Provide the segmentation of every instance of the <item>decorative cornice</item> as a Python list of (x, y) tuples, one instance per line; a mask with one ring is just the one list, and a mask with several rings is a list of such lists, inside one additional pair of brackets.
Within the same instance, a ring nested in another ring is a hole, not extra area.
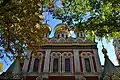
[(43, 45), (97, 45), (97, 43), (93, 42), (50, 42), (42, 44)]
[(97, 45), (95, 43), (87, 44), (82, 44), (84, 43), (78, 44), (80, 43), (76, 44), (67, 44), (64, 43), (60, 44), (44, 44), (40, 47), (43, 49), (97, 49)]

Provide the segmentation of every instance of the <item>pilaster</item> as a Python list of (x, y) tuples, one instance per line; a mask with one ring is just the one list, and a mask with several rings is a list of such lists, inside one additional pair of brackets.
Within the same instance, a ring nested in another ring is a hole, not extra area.
[(49, 68), (50, 58), (50, 54), (51, 50), (50, 49), (46, 49), (45, 56), (44, 68), (43, 72), (49, 72)]
[(28, 67), (29, 63), (32, 50), (28, 50), (26, 51), (28, 59), (25, 59), (24, 64), (22, 68), (22, 72), (27, 72)]
[(79, 50), (75, 49), (73, 50), (74, 54), (74, 62), (75, 68), (75, 72), (80, 72), (80, 68), (79, 57)]

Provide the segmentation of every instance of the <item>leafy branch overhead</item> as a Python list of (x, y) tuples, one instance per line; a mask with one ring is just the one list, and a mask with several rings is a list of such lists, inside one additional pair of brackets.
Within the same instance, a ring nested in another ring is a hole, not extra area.
[(78, 29), (82, 30), (84, 30), (82, 29), (87, 30), (94, 33), (95, 34), (97, 34), (95, 35), (99, 37), (108, 36), (114, 38), (120, 37), (120, 35), (116, 35), (119, 33), (120, 29), (120, 1), (118, 0), (61, 0), (61, 6), (56, 8), (56, 9), (53, 13), (53, 18), (59, 19), (68, 24), (68, 25), (72, 25), (77, 26)]
[(120, 0), (1, 0), (0, 3), (0, 46), (4, 47), (8, 50), (12, 51), (12, 53), (13, 53), (17, 52), (19, 48), (22, 49), (28, 48), (30, 41), (34, 41), (37, 46), (39, 46), (42, 44), (42, 40), (43, 36), (46, 31), (46, 30), (39, 29), (36, 25), (40, 24), (41, 27), (43, 20), (43, 13), (46, 12), (51, 13), (52, 17), (57, 19), (62, 20), (63, 23), (66, 23), (71, 26), (76, 26), (77, 29), (81, 30), (85, 30), (90, 34), (92, 34), (88, 36), (95, 35), (101, 37), (106, 36), (104, 37), (109, 37), (107, 36), (114, 38), (120, 37)]
[(43, 19), (43, 7), (47, 7), (41, 4), (43, 3), (45, 4), (44, 0), (3, 0), (1, 1), (0, 2), (0, 44), (1, 44), (0, 46), (4, 47), (5, 49), (11, 51), (14, 55), (18, 50), (19, 49), (23, 49), (28, 48), (28, 47), (30, 43), (30, 41), (34, 41), (38, 47), (39, 46), (42, 44), (42, 40), (43, 36), (46, 31), (42, 30), (35, 26), (39, 26), (42, 25)]

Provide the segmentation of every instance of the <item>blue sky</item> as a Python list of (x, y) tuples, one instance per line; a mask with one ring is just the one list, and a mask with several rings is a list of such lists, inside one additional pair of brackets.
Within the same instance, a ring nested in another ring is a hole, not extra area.
[[(108, 53), (108, 55), (111, 61), (116, 65), (118, 65), (117, 60), (115, 54), (114, 48), (112, 42), (114, 40), (112, 40), (109, 42), (108, 42), (104, 39), (103, 38), (103, 43), (105, 48), (107, 49)], [(50, 14), (49, 16), (46, 16), (44, 17), (48, 20), (47, 23), (48, 24), (51, 26), (52, 32), (49, 37), (53, 37), (54, 33), (54, 27), (58, 24), (62, 22), (60, 20), (52, 19), (52, 17)], [(101, 51), (102, 50), (102, 46), (101, 41), (96, 40), (96, 41), (98, 44), (97, 43), (98, 51), (98, 52), (102, 66), (104, 63), (104, 56)], [(5, 62), (3, 63), (4, 65), (4, 69), (2, 70), (6, 71), (8, 67), (9, 67), (12, 62), (10, 62), (10, 61), (6, 56), (5, 59), (1, 60), (0, 58), (0, 62)], [(87, 14), (87, 16), (88, 16), (88, 15)], [(74, 35), (74, 34), (73, 33), (73, 35)]]

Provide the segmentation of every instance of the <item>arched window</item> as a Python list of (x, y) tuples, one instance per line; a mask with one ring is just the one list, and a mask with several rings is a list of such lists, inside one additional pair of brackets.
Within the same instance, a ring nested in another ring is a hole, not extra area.
[(33, 72), (40, 72), (41, 70), (43, 57), (43, 53), (39, 52), (37, 52), (36, 56), (34, 53), (33, 56), (35, 58), (33, 68)]
[(59, 52), (53, 52), (51, 53), (50, 66), (50, 72), (60, 72), (61, 68), (60, 63), (61, 65), (61, 53)]
[(72, 66), (73, 62), (73, 56), (71, 52), (63, 52), (62, 55), (62, 72), (73, 72), (73, 64)]
[(37, 57), (34, 62), (33, 72), (34, 70), (34, 72), (38, 72), (39, 63), (39, 59)]
[(65, 61), (65, 72), (70, 72), (70, 58), (66, 58)]
[(83, 52), (81, 53), (82, 61), (83, 65), (84, 63), (83, 67), (83, 71), (86, 72), (94, 72), (94, 67), (92, 57), (93, 54), (90, 52)]
[(91, 68), (89, 58), (85, 58), (84, 60), (85, 62), (85, 66), (86, 72), (91, 72)]
[(53, 72), (58, 72), (58, 68), (59, 64), (58, 66), (59, 61), (58, 58), (54, 58), (53, 63)]

